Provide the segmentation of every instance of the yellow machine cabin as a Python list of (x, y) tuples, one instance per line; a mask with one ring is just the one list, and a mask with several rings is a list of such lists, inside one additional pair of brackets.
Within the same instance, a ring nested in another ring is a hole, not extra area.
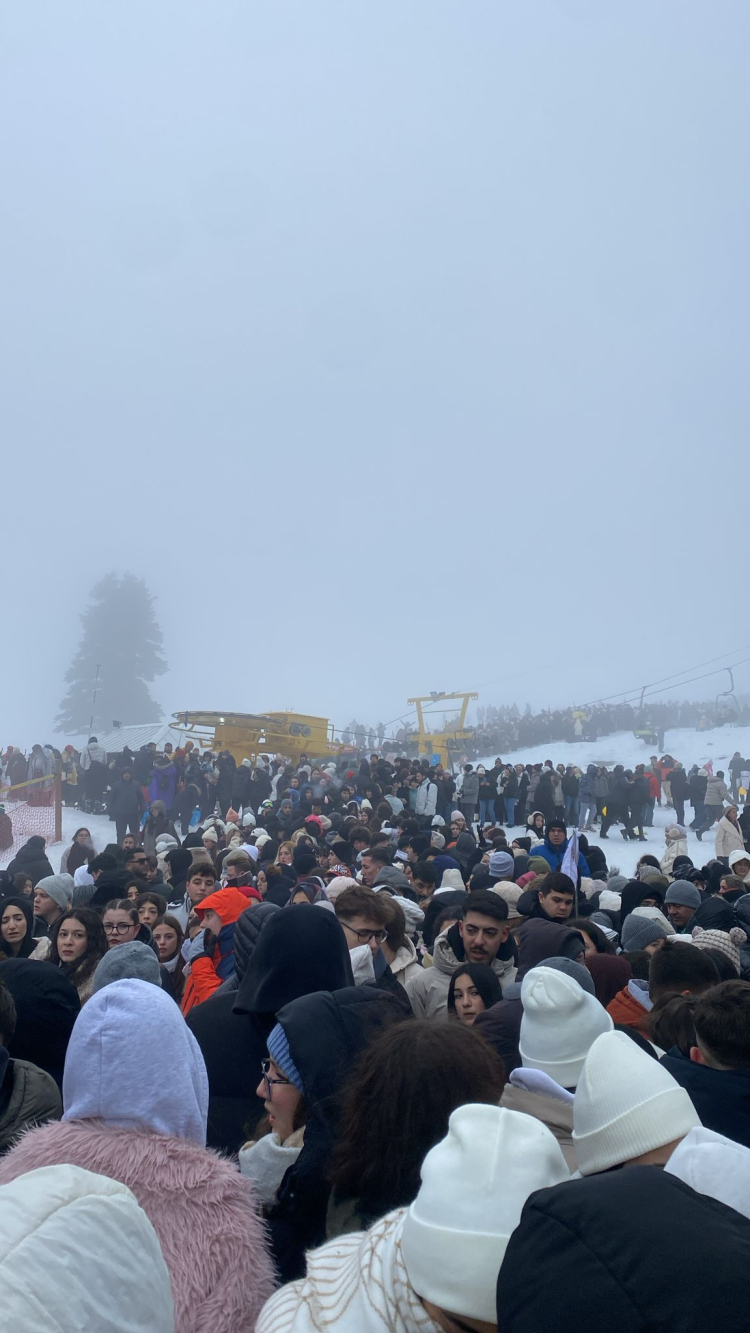
[(251, 759), (261, 754), (280, 754), (293, 760), (304, 753), (314, 760), (335, 756), (348, 750), (333, 740), (333, 724), (324, 718), (287, 712), (276, 712), (260, 715), (198, 711), (186, 711), (173, 714), (175, 723), (185, 734), (185, 739), (193, 739), (202, 749), (209, 748), (216, 752), (228, 750), (239, 764), (245, 758)]

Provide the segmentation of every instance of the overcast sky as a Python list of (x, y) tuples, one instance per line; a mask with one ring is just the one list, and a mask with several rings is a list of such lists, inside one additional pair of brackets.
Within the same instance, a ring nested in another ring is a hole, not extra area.
[[(199, 0), (4, 0), (0, 9), (0, 325), (3, 512), (3, 744), (48, 739), (90, 585), (111, 567), (145, 576), (155, 595), (171, 672), (153, 688), (167, 713), (184, 708), (299, 711), (388, 722), (415, 692), (480, 688), (482, 703), (567, 704), (631, 688), (750, 641), (743, 594), (748, 546), (748, 5), (745, 0), (611, 0)], [(713, 696), (721, 682), (692, 688)]]

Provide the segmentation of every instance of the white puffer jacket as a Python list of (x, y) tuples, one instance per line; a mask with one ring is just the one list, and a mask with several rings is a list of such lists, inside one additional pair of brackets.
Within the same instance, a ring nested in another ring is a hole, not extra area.
[(69, 1164), (33, 1170), (0, 1187), (0, 1284), (3, 1294), (2, 1327), (30, 1333), (70, 1333), (74, 1330), (94, 1330), (98, 1333), (174, 1333), (174, 1317), (169, 1275), (155, 1231), (130, 1190), (118, 1182)]

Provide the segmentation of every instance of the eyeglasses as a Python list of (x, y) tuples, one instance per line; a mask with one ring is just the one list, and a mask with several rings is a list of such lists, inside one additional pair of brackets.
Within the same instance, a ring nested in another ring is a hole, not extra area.
[(146, 857), (140, 858), (135, 857), (130, 859), (130, 864), (141, 865), (147, 865), (148, 863)]
[(272, 1085), (289, 1085), (291, 1081), (285, 1078), (270, 1078), (269, 1071), (271, 1064), (271, 1060), (267, 1058), (261, 1061), (261, 1067), (263, 1080), (265, 1084), (266, 1096), (266, 1100), (272, 1101), (272, 1093), (271, 1089)]
[(359, 944), (366, 944), (373, 940), (377, 941), (378, 944), (382, 944), (387, 938), (387, 932), (384, 930), (355, 930), (344, 922), (346, 929), (357, 938)]
[(135, 928), (135, 923), (104, 923), (104, 931), (108, 934), (115, 933), (119, 935), (124, 935), (130, 930)]

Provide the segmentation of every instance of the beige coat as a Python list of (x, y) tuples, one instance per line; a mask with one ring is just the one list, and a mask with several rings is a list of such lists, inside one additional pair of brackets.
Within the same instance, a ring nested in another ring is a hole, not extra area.
[(407, 938), (404, 945), (399, 948), (390, 964), (390, 968), (392, 973), (402, 985), (406, 986), (411, 979), (421, 974), (423, 969), (418, 960), (416, 949), (412, 941)]
[(715, 840), (715, 857), (728, 857), (732, 851), (739, 850), (745, 851), (745, 845), (742, 830), (730, 821), (725, 815), (718, 822)]
[(504, 1089), (500, 1104), (503, 1107), (530, 1115), (544, 1123), (556, 1138), (571, 1173), (577, 1171), (577, 1161), (572, 1138), (573, 1124), (573, 1106), (549, 1097), (520, 1088), (508, 1083)]
[(672, 876), (674, 862), (677, 856), (688, 855), (687, 836), (677, 832), (677, 826), (673, 825), (665, 831), (667, 844), (665, 852), (660, 861), (660, 867), (663, 873), (668, 876)]

